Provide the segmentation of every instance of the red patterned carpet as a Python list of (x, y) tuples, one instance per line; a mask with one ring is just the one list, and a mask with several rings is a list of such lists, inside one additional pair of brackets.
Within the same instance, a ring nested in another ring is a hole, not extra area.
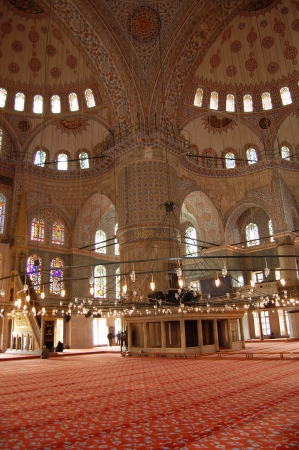
[[(53, 357), (48, 360), (35, 359), (0, 361), (1, 408), (0, 425), (0, 449), (7, 449), (173, 449), (275, 449), (279, 450), (299, 448), (299, 356), (288, 352), (299, 350), (299, 342), (291, 344), (277, 343), (273, 351), (273, 345), (247, 343), (245, 349), (255, 352), (252, 359), (246, 359), (243, 351), (220, 358), (213, 356), (194, 358), (142, 358), (122, 357), (118, 354), (96, 354)], [(266, 351), (277, 353), (270, 358), (266, 357)], [(279, 357), (280, 350), (287, 351), (284, 358)], [(258, 355), (258, 351), (265, 352), (265, 359)]]

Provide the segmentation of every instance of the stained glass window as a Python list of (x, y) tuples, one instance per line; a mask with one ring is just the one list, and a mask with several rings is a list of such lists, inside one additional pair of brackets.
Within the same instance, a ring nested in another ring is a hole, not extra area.
[(198, 256), (197, 245), (197, 238), (196, 229), (193, 227), (188, 227), (185, 232), (186, 252), (186, 256), (189, 257), (194, 257)]
[(4, 232), (5, 215), (6, 199), (1, 193), (0, 196), (0, 234), (3, 234)]
[(235, 156), (232, 152), (230, 152), (225, 155), (225, 160), (226, 168), (234, 168), (236, 167)]
[(250, 148), (248, 149), (247, 149), (246, 153), (248, 164), (254, 164), (258, 161), (257, 154), (256, 150), (254, 148)]
[(210, 101), (210, 109), (218, 110), (218, 93), (214, 91), (211, 92)]
[(235, 111), (235, 99), (233, 94), (228, 94), (226, 98), (226, 111), (233, 112)]
[(50, 294), (59, 295), (62, 289), (64, 289), (63, 276), (64, 269), (64, 264), (62, 260), (58, 257), (57, 257), (53, 259), (52, 260), (50, 264), (50, 288), (49, 290)]
[[(115, 255), (119, 255), (120, 254), (119, 250), (119, 246), (116, 236), (115, 238)], [(118, 230), (118, 224), (116, 224), (115, 227), (114, 232), (115, 237), (116, 235)]]
[[(30, 256), (27, 260), (27, 267), (26, 271), (33, 285), (36, 292), (36, 293), (40, 293), (41, 291), (41, 279), (42, 263), (41, 258), (35, 254)], [(38, 265), (36, 266), (35, 264), (38, 260)]]
[(64, 230), (65, 232), (64, 226), (62, 223), (57, 221), (52, 225), (52, 243), (61, 245), (64, 244)]
[(63, 153), (62, 153), (58, 155), (58, 159), (57, 166), (58, 170), (67, 170), (68, 168), (68, 158), (67, 154)]
[(33, 107), (33, 112), (41, 114), (43, 111), (43, 97), (40, 95), (36, 95), (34, 96)]
[(79, 155), (80, 164), (80, 168), (82, 169), (86, 169), (89, 168), (89, 162), (88, 153), (86, 152), (81, 152)]
[(121, 298), (120, 295), (121, 288), (120, 283), (121, 282), (120, 277), (120, 268), (117, 268), (116, 273), (116, 279), (115, 277), (116, 281), (115, 288), (116, 289), (115, 294), (116, 299), (120, 299)]
[(290, 161), (290, 151), (288, 147), (286, 146), (282, 146), (281, 150), (281, 154), (282, 158), (287, 160)]
[(105, 254), (106, 252), (106, 233), (102, 230), (97, 230), (96, 234), (95, 235), (95, 250), (96, 252)]
[(25, 99), (25, 95), (23, 93), (19, 92), (17, 94), (16, 92), (15, 98), (14, 109), (18, 111), (24, 111)]
[(78, 100), (77, 95), (76, 93), (70, 93), (69, 95), (69, 99), (70, 111), (75, 111), (79, 110)]
[(93, 93), (91, 89), (86, 89), (85, 92), (85, 96), (87, 107), (90, 108), (95, 106), (95, 102)]
[(203, 89), (201, 88), (197, 88), (194, 100), (194, 105), (200, 107), (202, 106), (203, 98)]
[(34, 218), (31, 223), (31, 240), (39, 241), (40, 242), (44, 242), (44, 221), (41, 219)]
[(53, 95), (51, 98), (51, 107), (52, 113), (60, 113), (61, 111), (61, 106), (60, 97), (57, 95)]
[(282, 102), (283, 105), (287, 105), (292, 103), (291, 93), (290, 92), (288, 87), (283, 87), (280, 89), (280, 93)]
[(7, 95), (7, 91), (3, 88), (0, 88), (0, 107), (3, 108), (5, 107), (6, 99)]
[(265, 92), (263, 93), (262, 94), (262, 104), (263, 110), (267, 110), (272, 109), (272, 105), (271, 94), (269, 92)]
[(1, 154), (2, 146), (3, 136), (3, 132), (1, 128), (0, 129), (0, 152)]
[(272, 220), (270, 219), (268, 222), (268, 226), (270, 237), (271, 235), (270, 240), (272, 242), (276, 241), (275, 240), (273, 236), (274, 232)]
[(246, 226), (245, 231), (245, 232), (247, 244), (248, 247), (253, 246), (259, 245), (260, 241), (259, 240), (259, 233), (257, 225), (253, 223), (250, 223)]
[(99, 265), (95, 267), (94, 272), (94, 284), (95, 282), (94, 291), (94, 297), (97, 298), (102, 298), (106, 297), (106, 270), (104, 266), (103, 265)]
[(34, 163), (36, 165), (41, 167), (45, 167), (44, 166), (46, 159), (46, 152), (43, 150), (37, 150), (35, 154)]
[(252, 112), (253, 110), (252, 96), (249, 94), (245, 94), (247, 95), (244, 95), (243, 99), (244, 111), (247, 112)]

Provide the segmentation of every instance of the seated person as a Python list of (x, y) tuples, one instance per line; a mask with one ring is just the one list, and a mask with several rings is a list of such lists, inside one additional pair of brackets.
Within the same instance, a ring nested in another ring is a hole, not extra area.
[(43, 359), (48, 359), (49, 357), (49, 350), (46, 346), (45, 344), (42, 349), (42, 352), (40, 358)]
[(63, 343), (59, 341), (58, 342), (56, 349), (55, 347), (55, 352), (63, 352)]
[(275, 335), (272, 330), (269, 337), (271, 339), (275, 339), (276, 336)]

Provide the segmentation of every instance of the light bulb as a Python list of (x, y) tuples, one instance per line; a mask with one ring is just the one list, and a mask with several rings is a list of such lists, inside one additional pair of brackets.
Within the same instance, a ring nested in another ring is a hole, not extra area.
[(125, 285), (127, 284), (123, 285), (122, 290), (124, 295), (125, 294), (127, 293), (127, 285)]
[(94, 293), (94, 288), (92, 285), (89, 290), (91, 295), (95, 294)]
[(266, 266), (264, 270), (265, 274), (265, 277), (268, 277), (270, 273), (270, 269), (267, 267)]
[(222, 275), (225, 276), (227, 275), (227, 268), (225, 262), (222, 269)]
[(220, 280), (218, 276), (217, 277), (215, 280), (215, 283), (216, 287), (219, 287), (220, 283)]
[(284, 285), (285, 287), (286, 282), (283, 278), (281, 279), (280, 280), (280, 281), (283, 287)]
[(41, 298), (44, 299), (45, 297), (45, 293), (43, 290), (41, 293)]
[(254, 287), (255, 286), (255, 282), (252, 278), (250, 281), (251, 286)]
[(183, 288), (184, 282), (182, 278), (179, 278), (178, 283), (180, 288)]
[(65, 289), (61, 289), (61, 292), (60, 293), (62, 297), (64, 297), (66, 293)]

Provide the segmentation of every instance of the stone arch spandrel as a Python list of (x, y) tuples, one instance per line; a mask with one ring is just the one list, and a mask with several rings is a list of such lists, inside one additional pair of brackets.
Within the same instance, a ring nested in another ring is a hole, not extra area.
[(275, 230), (276, 219), (273, 211), (270, 207), (265, 205), (262, 201), (250, 201), (246, 200), (248, 201), (243, 201), (236, 205), (227, 218), (225, 228), (225, 241), (227, 245), (230, 245), (237, 241), (238, 243), (241, 238), (235, 234), (236, 226), (238, 220), (241, 215), (247, 210), (254, 208), (259, 208), (263, 210), (267, 216), (271, 219)]
[(222, 244), (224, 237), (224, 231), (221, 217), (217, 209), (209, 197), (201, 191), (197, 190), (187, 195), (182, 203), (180, 220), (182, 224), (187, 223), (192, 223), (198, 231), (200, 240), (217, 244)]
[[(100, 223), (101, 219), (105, 214), (109, 213), (113, 210), (115, 211), (114, 205), (110, 199), (104, 195), (100, 194), (93, 194), (85, 203), (81, 209), (77, 217), (74, 229), (74, 247), (81, 248), (93, 244), (94, 242), (95, 233)], [(117, 222), (116, 215), (116, 211), (115, 214), (115, 219)]]

